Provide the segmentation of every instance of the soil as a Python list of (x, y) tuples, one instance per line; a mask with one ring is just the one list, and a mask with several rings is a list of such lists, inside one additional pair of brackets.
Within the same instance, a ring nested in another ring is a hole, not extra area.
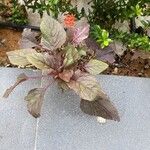
[[(130, 51), (130, 52), (125, 53), (121, 58), (117, 58), (115, 63), (114, 64), (110, 64), (109, 68), (105, 71), (104, 70), (103, 74), (107, 74), (120, 75), (127, 76), (146, 77), (150, 77), (150, 59), (144, 59), (139, 57), (135, 59), (132, 59), (134, 53)], [(6, 52), (14, 50), (19, 49), (19, 46), (18, 41), (20, 40), (21, 36), (21, 32), (19, 31), (8, 29), (0, 29), (0, 66), (11, 67), (15, 67), (10, 64), (6, 54)]]
[(120, 60), (116, 60), (116, 63), (112, 64), (110, 64), (109, 68), (104, 72), (102, 73), (107, 74), (119, 75), (128, 76), (145, 77), (150, 77), (150, 59), (144, 59), (139, 57), (135, 59), (132, 59), (134, 53), (130, 52), (126, 52), (128, 53), (124, 54)]
[(18, 49), (19, 47), (18, 41), (20, 40), (21, 36), (21, 32), (19, 31), (8, 29), (0, 29), (0, 66), (5, 66), (9, 64), (9, 62), (7, 58), (6, 52)]

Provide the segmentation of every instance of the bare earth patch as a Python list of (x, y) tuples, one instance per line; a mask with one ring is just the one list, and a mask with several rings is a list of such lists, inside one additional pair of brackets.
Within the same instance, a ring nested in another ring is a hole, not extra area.
[(7, 65), (9, 63), (7, 59), (6, 52), (18, 49), (19, 47), (18, 41), (20, 40), (21, 36), (21, 32), (19, 31), (8, 29), (0, 29), (0, 66)]
[(131, 52), (126, 53), (120, 60), (119, 59), (116, 65), (114, 64), (110, 65), (108, 69), (104, 72), (104, 74), (108, 74), (119, 75), (128, 76), (145, 77), (150, 77), (150, 59), (144, 59), (139, 57), (135, 59), (132, 59), (133, 53)]

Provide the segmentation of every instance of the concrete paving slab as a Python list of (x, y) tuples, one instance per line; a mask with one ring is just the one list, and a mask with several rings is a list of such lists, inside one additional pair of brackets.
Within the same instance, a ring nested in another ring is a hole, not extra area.
[[(41, 117), (39, 119), (35, 119), (27, 113), (26, 103), (23, 99), (24, 97), (30, 89), (41, 85), (40, 81), (27, 82), (17, 87), (13, 94), (6, 100), (1, 98), (0, 107), (0, 150), (52, 150), (106, 150), (149, 150), (150, 144), (150, 105), (150, 79), (142, 78), (123, 77), (113, 76), (104, 76), (102, 75), (97, 77), (98, 81), (109, 96), (118, 108), (122, 120), (119, 123), (111, 121), (107, 121), (107, 123), (102, 125), (97, 122), (96, 118), (82, 113), (79, 107), (80, 98), (71, 91), (63, 93), (59, 90), (55, 84), (53, 84), (46, 94)], [(27, 70), (12, 69), (0, 68), (0, 83), (1, 87), (0, 92), (0, 98), (6, 88), (8, 88), (15, 80), (17, 75), (23, 72), (32, 75), (38, 74), (40, 73)]]
[(21, 73), (25, 72), (26, 74), (30, 74), (34, 75), (39, 73), (27, 70), (28, 71), (17, 69), (10, 69), (0, 68), (0, 83), (1, 87), (0, 92), (0, 150), (33, 150), (35, 145), (35, 136), (37, 120), (28, 114), (26, 106), (26, 102), (24, 101), (24, 97), (31, 88), (35, 87), (40, 86), (40, 81), (32, 82), (25, 82), (21, 85), (18, 86), (8, 99), (3, 99), (2, 96), (6, 88), (10, 87), (10, 85), (14, 83), (17, 76)]
[(149, 150), (150, 148), (150, 83), (150, 79), (138, 78), (125, 77), (111, 76), (99, 76), (97, 79), (107, 93), (118, 108), (121, 116), (121, 120), (119, 123), (111, 121), (107, 121), (107, 123), (103, 125), (99, 124), (94, 117), (89, 116), (81, 112), (79, 108), (79, 99), (76, 95), (71, 92), (62, 94), (55, 85), (49, 89), (49, 91), (46, 96), (43, 109), (42, 115), (39, 121), (38, 128), (37, 146), (36, 149), (39, 150), (97, 150)]

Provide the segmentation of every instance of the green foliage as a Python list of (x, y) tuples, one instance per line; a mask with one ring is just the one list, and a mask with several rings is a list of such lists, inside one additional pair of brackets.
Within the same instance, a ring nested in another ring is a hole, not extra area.
[[(59, 14), (61, 13), (68, 12), (71, 14), (75, 15), (76, 19), (81, 19), (84, 15), (88, 20), (92, 27), (91, 30), (91, 34), (93, 38), (97, 41), (101, 48), (103, 48), (109, 45), (112, 41), (109, 36), (109, 31), (111, 35), (115, 34), (111, 31), (113, 29), (113, 25), (117, 22), (130, 21), (135, 19), (133, 18), (140, 16), (149, 15), (150, 13), (150, 4), (149, 0), (114, 0), (91, 0), (91, 2), (87, 3), (83, 7), (81, 12), (78, 12), (78, 8), (79, 3), (77, 3), (78, 5), (76, 6), (72, 6), (71, 1), (72, 0), (24, 0), (25, 4), (26, 7), (32, 9), (34, 13), (36, 11), (42, 16), (45, 11), (54, 18), (58, 18)], [(130, 33), (123, 33), (119, 32), (113, 36), (116, 40), (119, 36), (119, 40), (126, 44), (128, 47), (135, 48), (139, 48), (148, 51), (149, 49), (149, 39), (146, 35), (146, 33), (144, 36), (134, 33), (128, 34)], [(18, 24), (26, 24), (27, 20), (25, 15), (22, 10), (23, 8), (19, 5), (18, 4), (18, 0), (13, 0), (13, 13), (11, 19), (12, 22)], [(90, 11), (88, 15), (85, 13), (86, 7), (89, 3), (93, 9), (88, 10)], [(145, 27), (145, 31), (149, 26), (149, 22), (142, 21)]]
[(148, 51), (150, 51), (150, 41), (149, 37), (144, 35), (144, 36), (134, 33), (135, 34), (132, 34), (128, 37), (130, 37), (130, 40), (128, 40), (128, 46), (131, 48), (136, 48)]
[(10, 21), (16, 24), (23, 25), (28, 23), (28, 21), (26, 15), (26, 14), (24, 6), (20, 6), (18, 3), (18, 0), (13, 0), (12, 15), (10, 18)]
[(0, 16), (2, 16), (6, 15), (8, 10), (9, 10), (9, 7), (6, 5), (5, 5), (3, 1), (1, 2), (0, 0)]
[(109, 37), (109, 32), (108, 32), (104, 29), (100, 29), (102, 28), (98, 25), (94, 25), (91, 30), (91, 34), (92, 36), (97, 42), (101, 47), (102, 48), (103, 48), (109, 45), (111, 41), (112, 43), (112, 41)]
[(8, 9), (8, 6), (5, 5), (4, 2), (0, 2), (0, 11), (5, 11), (3, 10)]
[(46, 11), (50, 16), (50, 14), (56, 18), (58, 17), (59, 13), (67, 12), (72, 13), (78, 18), (81, 18), (83, 16), (82, 13), (80, 13), (78, 12), (76, 7), (73, 7), (70, 3), (70, 1), (62, 0), (47, 0), (49, 1), (43, 0), (39, 0), (41, 1), (35, 0), (24, 0), (25, 4), (25, 5), (27, 8), (31, 8), (33, 11), (33, 12), (37, 11), (42, 17), (44, 11)]
[(142, 20), (141, 22), (144, 26), (145, 30), (146, 29), (150, 28), (150, 20)]
[(127, 20), (133, 17), (136, 17), (140, 15), (145, 14), (146, 15), (149, 8), (144, 6), (149, 3), (149, 0), (128, 0), (130, 1), (122, 0), (115, 1), (111, 0), (93, 0), (93, 7), (92, 5), (93, 11), (91, 11), (89, 17), (89, 21), (94, 24), (99, 24), (103, 27), (108, 29), (112, 28), (112, 25), (115, 24), (116, 21), (122, 21)]
[(136, 16), (140, 16), (144, 13), (142, 13), (142, 9), (138, 3), (137, 5), (133, 6), (131, 6), (129, 10), (127, 11), (127, 15), (129, 18), (138, 17)]
[(141, 35), (136, 33), (132, 33), (122, 32), (117, 30), (113, 30), (112, 33), (113, 33), (112, 35), (112, 39), (122, 41), (124, 45), (128, 46), (130, 48), (136, 49), (134, 48), (141, 49), (146, 51), (150, 51), (150, 40), (148, 36), (146, 35)]
[[(90, 13), (88, 17), (89, 22), (92, 24), (98, 24), (92, 28), (92, 34), (97, 43), (101, 45), (102, 48), (108, 45), (111, 41), (109, 37), (109, 33), (107, 32), (110, 32), (114, 39), (118, 39), (124, 43), (126, 45), (131, 48), (137, 48), (142, 49), (149, 52), (150, 48), (148, 35), (147, 37), (146, 34), (143, 36), (136, 33), (127, 33), (117, 32), (114, 36), (114, 32), (110, 31), (113, 30), (113, 26), (116, 22), (120, 22), (132, 20), (136, 17), (149, 14), (149, 4), (150, 4), (149, 0), (128, 0), (130, 1), (122, 0), (115, 1), (109, 0), (93, 0), (93, 6), (92, 4), (93, 11), (90, 11)], [(145, 28), (148, 28), (148, 23), (145, 23)], [(101, 30), (100, 25), (103, 29), (107, 29), (105, 30)]]

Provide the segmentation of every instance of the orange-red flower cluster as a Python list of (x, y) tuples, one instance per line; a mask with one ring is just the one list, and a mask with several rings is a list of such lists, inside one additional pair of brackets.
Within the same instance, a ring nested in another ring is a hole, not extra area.
[(74, 15), (72, 14), (67, 14), (66, 16), (65, 14), (64, 23), (65, 27), (69, 28), (74, 26), (75, 24), (76, 19)]

